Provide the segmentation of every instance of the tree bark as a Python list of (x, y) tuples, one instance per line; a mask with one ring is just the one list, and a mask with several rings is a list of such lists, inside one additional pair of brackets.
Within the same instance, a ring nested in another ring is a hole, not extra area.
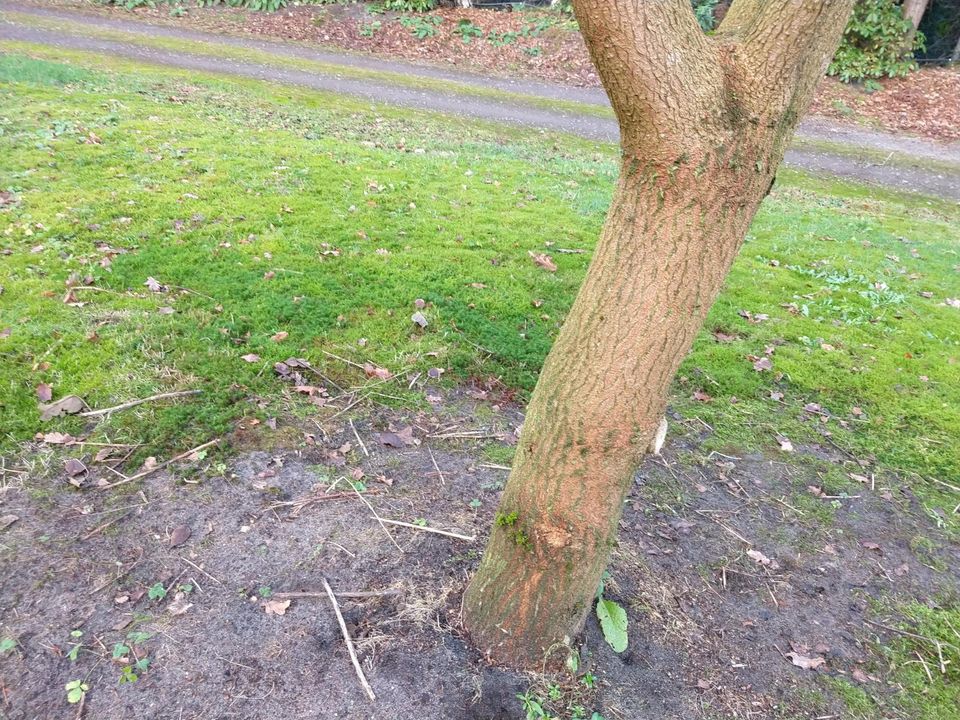
[(588, 616), (611, 549), (624, 501), (636, 469), (663, 414), (670, 383), (720, 289), (758, 207), (768, 191), (793, 130), (838, 43), (854, 0), (737, 0), (712, 38), (701, 33), (687, 0), (573, 0), (577, 19), (621, 125), (622, 167), (609, 213), (585, 280), (543, 368), (529, 405), (520, 441), (487, 549), (465, 596), (465, 625), (472, 639), (493, 661), (516, 666), (540, 665), (553, 650), (564, 652)]
[(920, 24), (929, 4), (929, 0), (903, 0), (903, 14), (905, 19), (910, 22), (911, 28), (908, 32), (905, 38), (905, 46), (909, 49), (913, 49), (913, 41)]

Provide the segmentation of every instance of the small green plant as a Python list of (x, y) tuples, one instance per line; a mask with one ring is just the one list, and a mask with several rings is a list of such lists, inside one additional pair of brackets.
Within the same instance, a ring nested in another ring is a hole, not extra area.
[(119, 684), (127, 684), (137, 682), (142, 675), (149, 667), (151, 660), (147, 657), (137, 659), (133, 664), (124, 665), (121, 669), (121, 674), (119, 680)]
[(0, 642), (0, 655), (6, 654), (10, 652), (16, 648), (16, 641), (8, 637), (4, 637)]
[(483, 32), (481, 28), (470, 21), (465, 19), (461, 19), (453, 31), (453, 33), (460, 36), (464, 44), (469, 44), (473, 38), (478, 38), (483, 37)]
[(537, 57), (542, 54), (542, 50), (540, 46), (531, 46), (523, 48), (523, 52), (527, 55), (533, 57)]
[(170, 11), (170, 17), (185, 17), (188, 13), (186, 9), (179, 5), (173, 6)]
[(427, 12), (433, 9), (436, 5), (436, 0), (384, 0), (379, 4), (383, 9), (388, 10), (407, 13), (412, 12)]
[(516, 43), (519, 36), (519, 32), (507, 31), (499, 31), (496, 30), (488, 32), (486, 40), (496, 47), (500, 47)]
[(495, 525), (502, 527), (512, 527), (518, 520), (518, 515), (516, 511), (514, 511), (508, 514), (498, 512), (495, 518)]
[(162, 583), (158, 582), (149, 588), (148, 593), (148, 598), (152, 600), (163, 600), (167, 593), (166, 589)]
[(418, 39), (423, 39), (437, 35), (438, 31), (438, 27), (442, 24), (442, 18), (434, 15), (423, 17), (400, 17), (399, 23), (410, 30), (411, 34)]
[(65, 684), (65, 688), (67, 695), (67, 701), (71, 704), (76, 704), (82, 701), (89, 690), (89, 686), (81, 680), (73, 680)]
[(273, 593), (272, 588), (268, 586), (263, 586), (258, 589), (258, 593), (261, 598), (270, 598)]
[(470, 501), (469, 505), (474, 511), (478, 510), (482, 504), (478, 498), (474, 498)]
[(364, 37), (373, 37), (382, 27), (382, 23), (379, 21), (371, 21), (373, 22), (360, 24), (359, 34)]
[(618, 653), (625, 651), (628, 644), (626, 612), (622, 606), (615, 602), (604, 598), (605, 582), (602, 578), (597, 594), (596, 612), (604, 638), (614, 651)]
[[(82, 642), (75, 642), (66, 654), (67, 658), (73, 662), (77, 660), (79, 652), (82, 646)], [(78, 640), (83, 636), (83, 632), (80, 630), (72, 630), (70, 636)]]
[(522, 709), (526, 715), (526, 720), (545, 720), (550, 717), (543, 706), (543, 699), (533, 694), (529, 689), (528, 691), (522, 694), (517, 694), (516, 697), (520, 700)]
[(581, 682), (586, 688), (591, 689), (596, 688), (596, 680), (595, 676), (591, 673), (587, 672), (580, 678)]

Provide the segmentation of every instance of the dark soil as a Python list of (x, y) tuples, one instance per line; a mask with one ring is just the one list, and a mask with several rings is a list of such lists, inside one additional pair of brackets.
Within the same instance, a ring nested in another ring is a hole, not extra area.
[[(844, 712), (823, 684), (824, 677), (860, 677), (870, 695), (891, 694), (873, 652), (879, 628), (868, 624), (870, 599), (925, 599), (957, 589), (956, 578), (932, 568), (960, 565), (958, 548), (914, 550), (931, 525), (909, 490), (892, 477), (864, 486), (858, 498), (841, 500), (832, 520), (820, 509), (833, 501), (811, 495), (806, 487), (823, 485), (810, 464), (787, 456), (701, 454), (702, 426), (674, 418), (664, 458), (650, 458), (638, 473), (624, 514), (606, 593), (629, 609), (630, 647), (619, 656), (606, 645), (592, 617), (581, 639), (582, 668), (598, 678), (593, 691), (568, 676), (513, 672), (488, 666), (464, 639), (461, 626), (461, 595), (479, 557), (506, 473), (484, 458), (502, 456), (522, 418), (518, 409), (457, 395), (434, 399), (432, 414), (378, 408), (353, 415), (359, 443), (345, 415), (317, 423), (278, 419), (277, 430), (250, 424), (236, 428), (224, 449), (110, 491), (97, 489), (97, 479), (117, 480), (91, 447), (36, 444), (26, 456), (6, 459), (0, 514), (19, 516), (2, 534), (0, 636), (16, 639), (16, 649), (0, 656), (0, 686), (4, 718), (327, 718), (511, 719), (524, 717), (516, 694), (557, 695), (552, 711), (567, 719), (576, 704), (617, 719), (810, 717)], [(399, 594), (340, 601), (377, 701), (368, 701), (355, 676), (327, 598), (293, 599), (282, 615), (265, 612), (278, 592), (321, 591), (324, 576), (339, 592), (395, 589)], [(299, 510), (287, 503), (332, 492), (346, 492), (358, 469), (378, 515), (479, 537), (472, 542), (391, 526), (398, 549), (355, 495), (313, 502)], [(67, 457), (83, 458), (90, 471), (78, 490), (59, 471)], [(384, 445), (379, 432), (410, 427), (418, 443), (397, 448)], [(82, 710), (67, 705), (64, 685), (77, 678), (90, 686)], [(784, 655), (790, 651), (827, 660), (817, 671), (795, 668)], [(118, 682), (134, 655), (151, 661), (136, 683)], [(150, 634), (119, 661), (110, 656), (131, 631)], [(804, 458), (849, 462), (823, 448), (806, 448)], [(177, 590), (186, 585), (189, 610), (175, 615)], [(168, 591), (164, 600), (149, 597), (158, 582)], [(75, 660), (67, 656), (74, 642), (83, 643)], [(484, 439), (436, 435), (480, 433)], [(766, 565), (745, 553), (759, 550)]]

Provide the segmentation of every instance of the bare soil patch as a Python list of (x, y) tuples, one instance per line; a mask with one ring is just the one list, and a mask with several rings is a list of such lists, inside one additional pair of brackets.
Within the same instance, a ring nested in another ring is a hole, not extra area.
[[(96, 490), (96, 478), (115, 479), (89, 448), (35, 445), (31, 455), (5, 461), (5, 479), (0, 514), (19, 518), (0, 534), (5, 572), (0, 579), (0, 635), (16, 640), (16, 648), (0, 657), (3, 712), (11, 720), (42, 717), (288, 718), (299, 714), (337, 718), (521, 718), (519, 693), (555, 694), (554, 712), (569, 714), (576, 704), (611, 718), (775, 717), (844, 711), (823, 682), (828, 677), (856, 682), (880, 699), (895, 694), (876, 658), (875, 600), (930, 600), (958, 591), (949, 569), (960, 565), (957, 547), (918, 547), (932, 525), (908, 490), (892, 476), (866, 485), (857, 497), (836, 501), (810, 494), (823, 483), (812, 466), (781, 456), (699, 453), (703, 426), (674, 417), (665, 455), (643, 464), (626, 506), (606, 594), (628, 608), (631, 645), (619, 656), (606, 645), (592, 616), (581, 639), (582, 670), (597, 677), (595, 689), (569, 676), (514, 672), (490, 666), (468, 644), (461, 629), (461, 594), (478, 561), (506, 472), (489, 459), (514, 442), (521, 409), (455, 394), (436, 400), (433, 412), (403, 412), (380, 407), (325, 422), (279, 420), (276, 429), (241, 424), (228, 440), (233, 450), (175, 466), (121, 490)], [(327, 598), (282, 598), (281, 592), (322, 591), (323, 577), (339, 592), (393, 591), (397, 594), (339, 601), (377, 701), (370, 704), (358, 682)], [(388, 524), (391, 539), (349, 487), (355, 477), (379, 516), (478, 537), (472, 542)], [(79, 490), (59, 471), (67, 457), (82, 459), (91, 472)], [(81, 712), (66, 705), (65, 684), (79, 678), (89, 686)], [(125, 667), (146, 656), (151, 662), (136, 682), (120, 683)], [(810, 447), (805, 456), (858, 466), (828, 448)], [(794, 666), (788, 653), (821, 660), (816, 671)], [(837, 506), (829, 520), (818, 509), (820, 504)], [(116, 658), (117, 642), (131, 649)]]

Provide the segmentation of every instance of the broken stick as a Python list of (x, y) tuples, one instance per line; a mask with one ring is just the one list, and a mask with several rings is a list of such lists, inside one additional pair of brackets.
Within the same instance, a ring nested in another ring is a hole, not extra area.
[(110, 484), (102, 485), (98, 486), (98, 489), (105, 490), (145, 477), (175, 462), (183, 459), (206, 448), (220, 443), (222, 439), (218, 438), (196, 447), (159, 464), (154, 467)]
[(91, 417), (105, 415), (140, 405), (149, 402), (164, 399), (169, 399), (200, 394), (202, 390), (188, 390), (158, 394), (145, 398), (131, 401), (115, 406), (103, 409), (86, 411), (79, 414), (82, 417)]
[(376, 517), (383, 523), (387, 523), (427, 532), (455, 538), (467, 541), (474, 541), (477, 537), (463, 535), (434, 528), (424, 525), (419, 525), (391, 519)]
[(355, 651), (353, 643), (338, 604), (335, 596), (326, 578), (322, 578), (323, 585), (332, 605), (340, 627), (341, 632), (348, 650), (353, 665), (360, 682), (371, 701), (375, 701), (376, 697), (365, 677)]

